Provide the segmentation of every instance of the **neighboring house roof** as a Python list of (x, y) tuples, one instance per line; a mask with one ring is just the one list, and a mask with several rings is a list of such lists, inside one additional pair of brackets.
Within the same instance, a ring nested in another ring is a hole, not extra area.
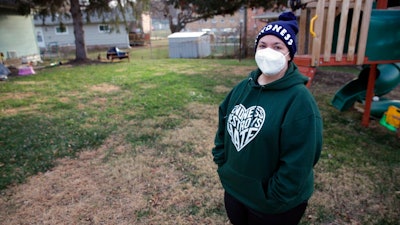
[[(94, 23), (94, 24), (103, 23), (113, 23), (114, 20), (123, 21), (123, 17), (120, 13), (112, 12), (104, 13), (100, 14), (96, 13), (89, 15), (83, 12), (82, 18), (82, 22), (85, 24)], [(57, 17), (53, 18), (52, 16), (46, 16), (44, 19), (38, 16), (39, 15), (34, 15), (34, 24), (39, 26), (42, 25), (59, 25), (60, 23), (61, 22), (65, 24), (71, 24), (73, 23), (72, 16), (69, 12), (65, 15), (61, 15)], [(132, 12), (127, 9), (126, 14), (126, 18), (127, 22), (131, 22), (136, 20)]]
[[(86, 46), (117, 46), (123, 48), (129, 47), (129, 41), (128, 30), (134, 29), (135, 23), (131, 23), (135, 20), (132, 13), (129, 13), (126, 18), (127, 22), (126, 27), (123, 22), (122, 15), (114, 12), (100, 14), (94, 13), (89, 16), (89, 20), (86, 19), (87, 14), (83, 12), (82, 20)], [(41, 41), (38, 46), (44, 51), (44, 49), (53, 49), (49, 46), (56, 46), (55, 49), (59, 47), (71, 47), (75, 46), (75, 37), (73, 31), (74, 30), (72, 17), (69, 13), (65, 15), (61, 15), (57, 17), (47, 16), (43, 18), (39, 17), (38, 15), (34, 16), (34, 22), (36, 33), (41, 36)], [(61, 22), (65, 29), (62, 33), (58, 31), (61, 25)], [(116, 15), (120, 23), (114, 23), (113, 21)]]

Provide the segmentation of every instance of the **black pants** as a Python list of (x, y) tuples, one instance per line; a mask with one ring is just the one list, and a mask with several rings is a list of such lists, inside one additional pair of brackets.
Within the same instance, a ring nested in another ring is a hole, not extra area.
[(233, 225), (297, 225), (301, 219), (305, 211), (307, 206), (307, 202), (303, 203), (288, 211), (283, 213), (277, 214), (264, 214), (253, 210), (249, 208), (240, 202), (229, 194), (225, 192), (224, 198), (225, 204), (225, 208), (229, 219)]

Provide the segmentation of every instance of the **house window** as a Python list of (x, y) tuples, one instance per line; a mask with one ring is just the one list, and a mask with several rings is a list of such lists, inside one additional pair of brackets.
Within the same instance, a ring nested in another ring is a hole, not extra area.
[(38, 31), (36, 36), (37, 38), (37, 42), (43, 42), (43, 40), (42, 33)]
[(56, 29), (56, 34), (67, 34), (68, 32), (67, 31), (67, 27), (65, 26), (57, 26)]
[(109, 26), (105, 24), (101, 24), (100, 26), (99, 24), (99, 32), (102, 33), (106, 33), (110, 32), (110, 30)]

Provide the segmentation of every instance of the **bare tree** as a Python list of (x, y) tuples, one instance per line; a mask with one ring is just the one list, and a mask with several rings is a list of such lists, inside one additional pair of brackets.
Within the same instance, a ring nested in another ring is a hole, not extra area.
[(163, 17), (168, 19), (171, 32), (178, 32), (184, 29), (188, 23), (190, 23), (201, 20), (206, 20), (218, 15), (232, 15), (239, 9), (242, 7), (257, 7), (272, 8), (276, 5), (283, 4), (287, 4), (286, 0), (267, 1), (263, 0), (189, 0), (151, 0), (151, 11), (153, 16), (157, 16), (159, 18)]

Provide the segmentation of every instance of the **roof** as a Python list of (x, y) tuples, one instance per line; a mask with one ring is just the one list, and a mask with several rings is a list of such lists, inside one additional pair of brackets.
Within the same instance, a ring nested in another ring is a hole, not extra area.
[(204, 35), (208, 33), (206, 32), (177, 32), (175, 33), (174, 33), (168, 36), (168, 38), (190, 38), (203, 36)]
[[(85, 24), (93, 23), (92, 24), (98, 23), (102, 24), (113, 23), (112, 21), (115, 20), (115, 12), (107, 12), (103, 13), (95, 12), (91, 14), (88, 14), (83, 11), (82, 12), (82, 22)], [(37, 25), (59, 25), (61, 21), (65, 24), (73, 24), (73, 20), (72, 16), (70, 12), (68, 12), (64, 15), (60, 15), (54, 18), (51, 15), (45, 16), (44, 21), (43, 20), (39, 15), (34, 15), (34, 24)], [(130, 11), (132, 9), (127, 8), (126, 11), (126, 18), (127, 22), (131, 22), (137, 20), (134, 18), (134, 14)], [(119, 19), (119, 21), (123, 21), (122, 13), (118, 13), (117, 16)], [(89, 20), (87, 20), (87, 16), (89, 16)]]

